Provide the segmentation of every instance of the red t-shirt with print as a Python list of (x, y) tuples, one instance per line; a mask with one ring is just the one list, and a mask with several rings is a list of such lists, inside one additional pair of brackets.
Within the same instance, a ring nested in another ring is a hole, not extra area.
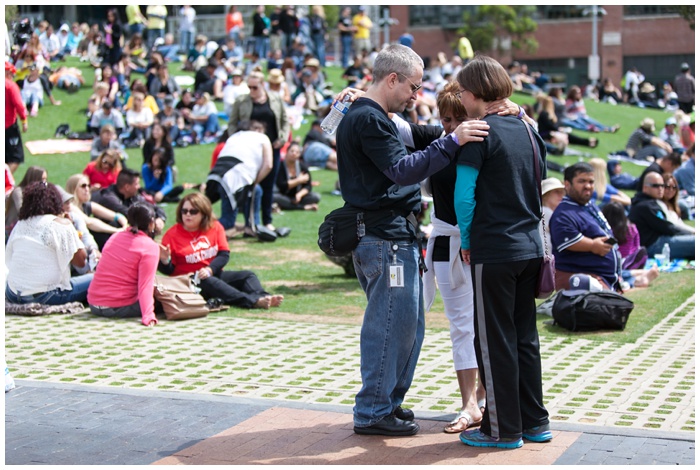
[(165, 246), (170, 246), (172, 263), (175, 268), (172, 275), (179, 275), (193, 273), (204, 267), (208, 266), (219, 251), (230, 251), (223, 226), (217, 220), (209, 230), (188, 232), (181, 224), (177, 223), (166, 232), (161, 242)]

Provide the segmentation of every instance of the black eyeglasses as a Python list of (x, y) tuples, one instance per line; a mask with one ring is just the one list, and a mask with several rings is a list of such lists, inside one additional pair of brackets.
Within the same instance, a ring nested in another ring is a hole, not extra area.
[(664, 188), (665, 186), (666, 185), (662, 183), (654, 184), (653, 184), (649, 183), (651, 184), (646, 184), (646, 186), (651, 187), (656, 189), (660, 188)]
[(181, 212), (183, 215), (196, 215), (200, 213), (200, 210), (195, 208), (190, 209), (183, 208), (182, 207)]
[(422, 88), (422, 84), (417, 85), (411, 81), (409, 77), (401, 73), (398, 74), (402, 75), (411, 85), (412, 93), (416, 93)]
[(665, 189), (673, 189), (673, 190), (677, 189), (677, 186), (673, 185), (665, 185)]

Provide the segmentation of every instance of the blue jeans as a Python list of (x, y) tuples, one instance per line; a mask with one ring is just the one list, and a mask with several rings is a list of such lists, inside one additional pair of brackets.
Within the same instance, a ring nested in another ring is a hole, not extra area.
[(193, 128), (197, 135), (200, 140), (204, 137), (204, 133), (207, 133), (211, 135), (215, 134), (219, 131), (218, 116), (217, 114), (212, 114), (208, 116), (206, 123), (194, 123)]
[(313, 47), (313, 52), (319, 60), (321, 67), (325, 67), (325, 39), (324, 34), (313, 34), (311, 38)]
[(56, 289), (41, 293), (21, 296), (21, 292), (15, 293), (6, 285), (6, 300), (12, 303), (20, 304), (33, 303), (38, 303), (48, 305), (60, 305), (72, 302), (81, 302), (85, 303), (87, 300), (87, 290), (94, 276), (93, 272), (83, 275), (72, 277), (70, 281), (73, 290), (66, 290)]
[[(368, 304), (365, 311), (360, 340), (361, 368), (362, 387), (355, 397), (354, 424), (360, 427), (370, 426), (392, 413), (395, 408), (401, 404), (411, 384), (424, 336), (425, 325), (422, 283), (419, 273), (419, 244), (414, 241), (387, 241), (371, 235), (364, 236), (352, 254), (357, 277), (366, 295)], [(389, 267), (392, 260), (392, 245), (399, 246), (396, 255), (398, 263), (403, 263), (404, 275), (404, 287), (390, 287), (390, 276)]]
[[(233, 207), (227, 194), (223, 187), (219, 184), (219, 195), (221, 199), (221, 215), (219, 221), (225, 229), (229, 229), (235, 226), (238, 210), (238, 206)], [(253, 196), (254, 220), (255, 225), (260, 225), (260, 208), (262, 196), (262, 190), (260, 186), (256, 184)], [(246, 201), (242, 208), (244, 216), (245, 226), (249, 227), (251, 226), (248, 215), (250, 212), (250, 198), (246, 198)]]
[(181, 50), (190, 50), (188, 49), (180, 49), (181, 46), (175, 45), (165, 45), (157, 47), (157, 51), (163, 54), (165, 60), (171, 62), (179, 62), (180, 60), (178, 54)]
[(130, 36), (133, 36), (135, 33), (142, 34), (144, 29), (144, 24), (139, 22), (139, 23), (132, 24), (128, 26)]
[(180, 49), (186, 53), (192, 48), (194, 35), (194, 31), (180, 31)]
[(254, 38), (255, 40), (255, 51), (261, 59), (266, 59), (268, 55), (269, 49), (269, 37), (262, 36), (258, 36)]
[(164, 37), (165, 33), (165, 29), (147, 29), (147, 44), (149, 51), (153, 46), (154, 44), (156, 39)]
[(349, 59), (352, 52), (352, 35), (341, 35), (341, 59), (342, 67), (346, 69), (349, 65)]
[(562, 119), (562, 125), (571, 127), (575, 129), (587, 131), (604, 131), (609, 132), (612, 128), (603, 124), (588, 116), (580, 115), (574, 119)]
[(671, 259), (695, 260), (695, 234), (685, 234), (685, 235), (661, 236), (651, 246), (647, 247), (647, 251), (650, 258), (657, 254), (661, 254), (665, 243), (668, 243), (671, 251)]
[(272, 169), (270, 172), (259, 184), (262, 190), (261, 210), (262, 214), (262, 224), (267, 225), (272, 223), (272, 208), (274, 188), (276, 181), (280, 165), (280, 157), (281, 159), (280, 149), (273, 148), (273, 164)]

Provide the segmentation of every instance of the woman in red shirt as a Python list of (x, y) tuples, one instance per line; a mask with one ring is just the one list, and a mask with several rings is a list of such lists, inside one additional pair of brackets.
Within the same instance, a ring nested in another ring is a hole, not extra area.
[(88, 163), (83, 172), (89, 179), (92, 191), (107, 187), (116, 183), (117, 178), (122, 168), (119, 153), (114, 149), (106, 149), (95, 161)]
[(162, 240), (160, 256), (159, 271), (168, 275), (180, 275), (194, 273), (199, 280), (203, 298), (220, 298), (224, 304), (245, 308), (263, 308), (278, 307), (283, 301), (283, 295), (272, 295), (265, 291), (255, 273), (248, 271), (223, 271), (229, 260), (230, 252), (223, 226), (214, 218), (211, 203), (203, 194), (197, 192), (186, 195), (179, 203), (176, 212), (177, 223), (166, 232)]

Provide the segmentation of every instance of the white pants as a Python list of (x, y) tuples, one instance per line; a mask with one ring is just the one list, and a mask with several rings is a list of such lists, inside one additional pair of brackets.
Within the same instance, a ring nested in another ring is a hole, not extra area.
[(433, 262), (438, 287), (444, 302), (445, 314), (450, 323), (450, 334), (452, 342), (453, 358), (455, 370), (474, 369), (478, 367), (475, 354), (474, 343), (475, 334), (474, 325), (473, 292), (470, 267), (462, 262), (467, 282), (452, 289), (449, 281), (450, 264), (446, 262)]

